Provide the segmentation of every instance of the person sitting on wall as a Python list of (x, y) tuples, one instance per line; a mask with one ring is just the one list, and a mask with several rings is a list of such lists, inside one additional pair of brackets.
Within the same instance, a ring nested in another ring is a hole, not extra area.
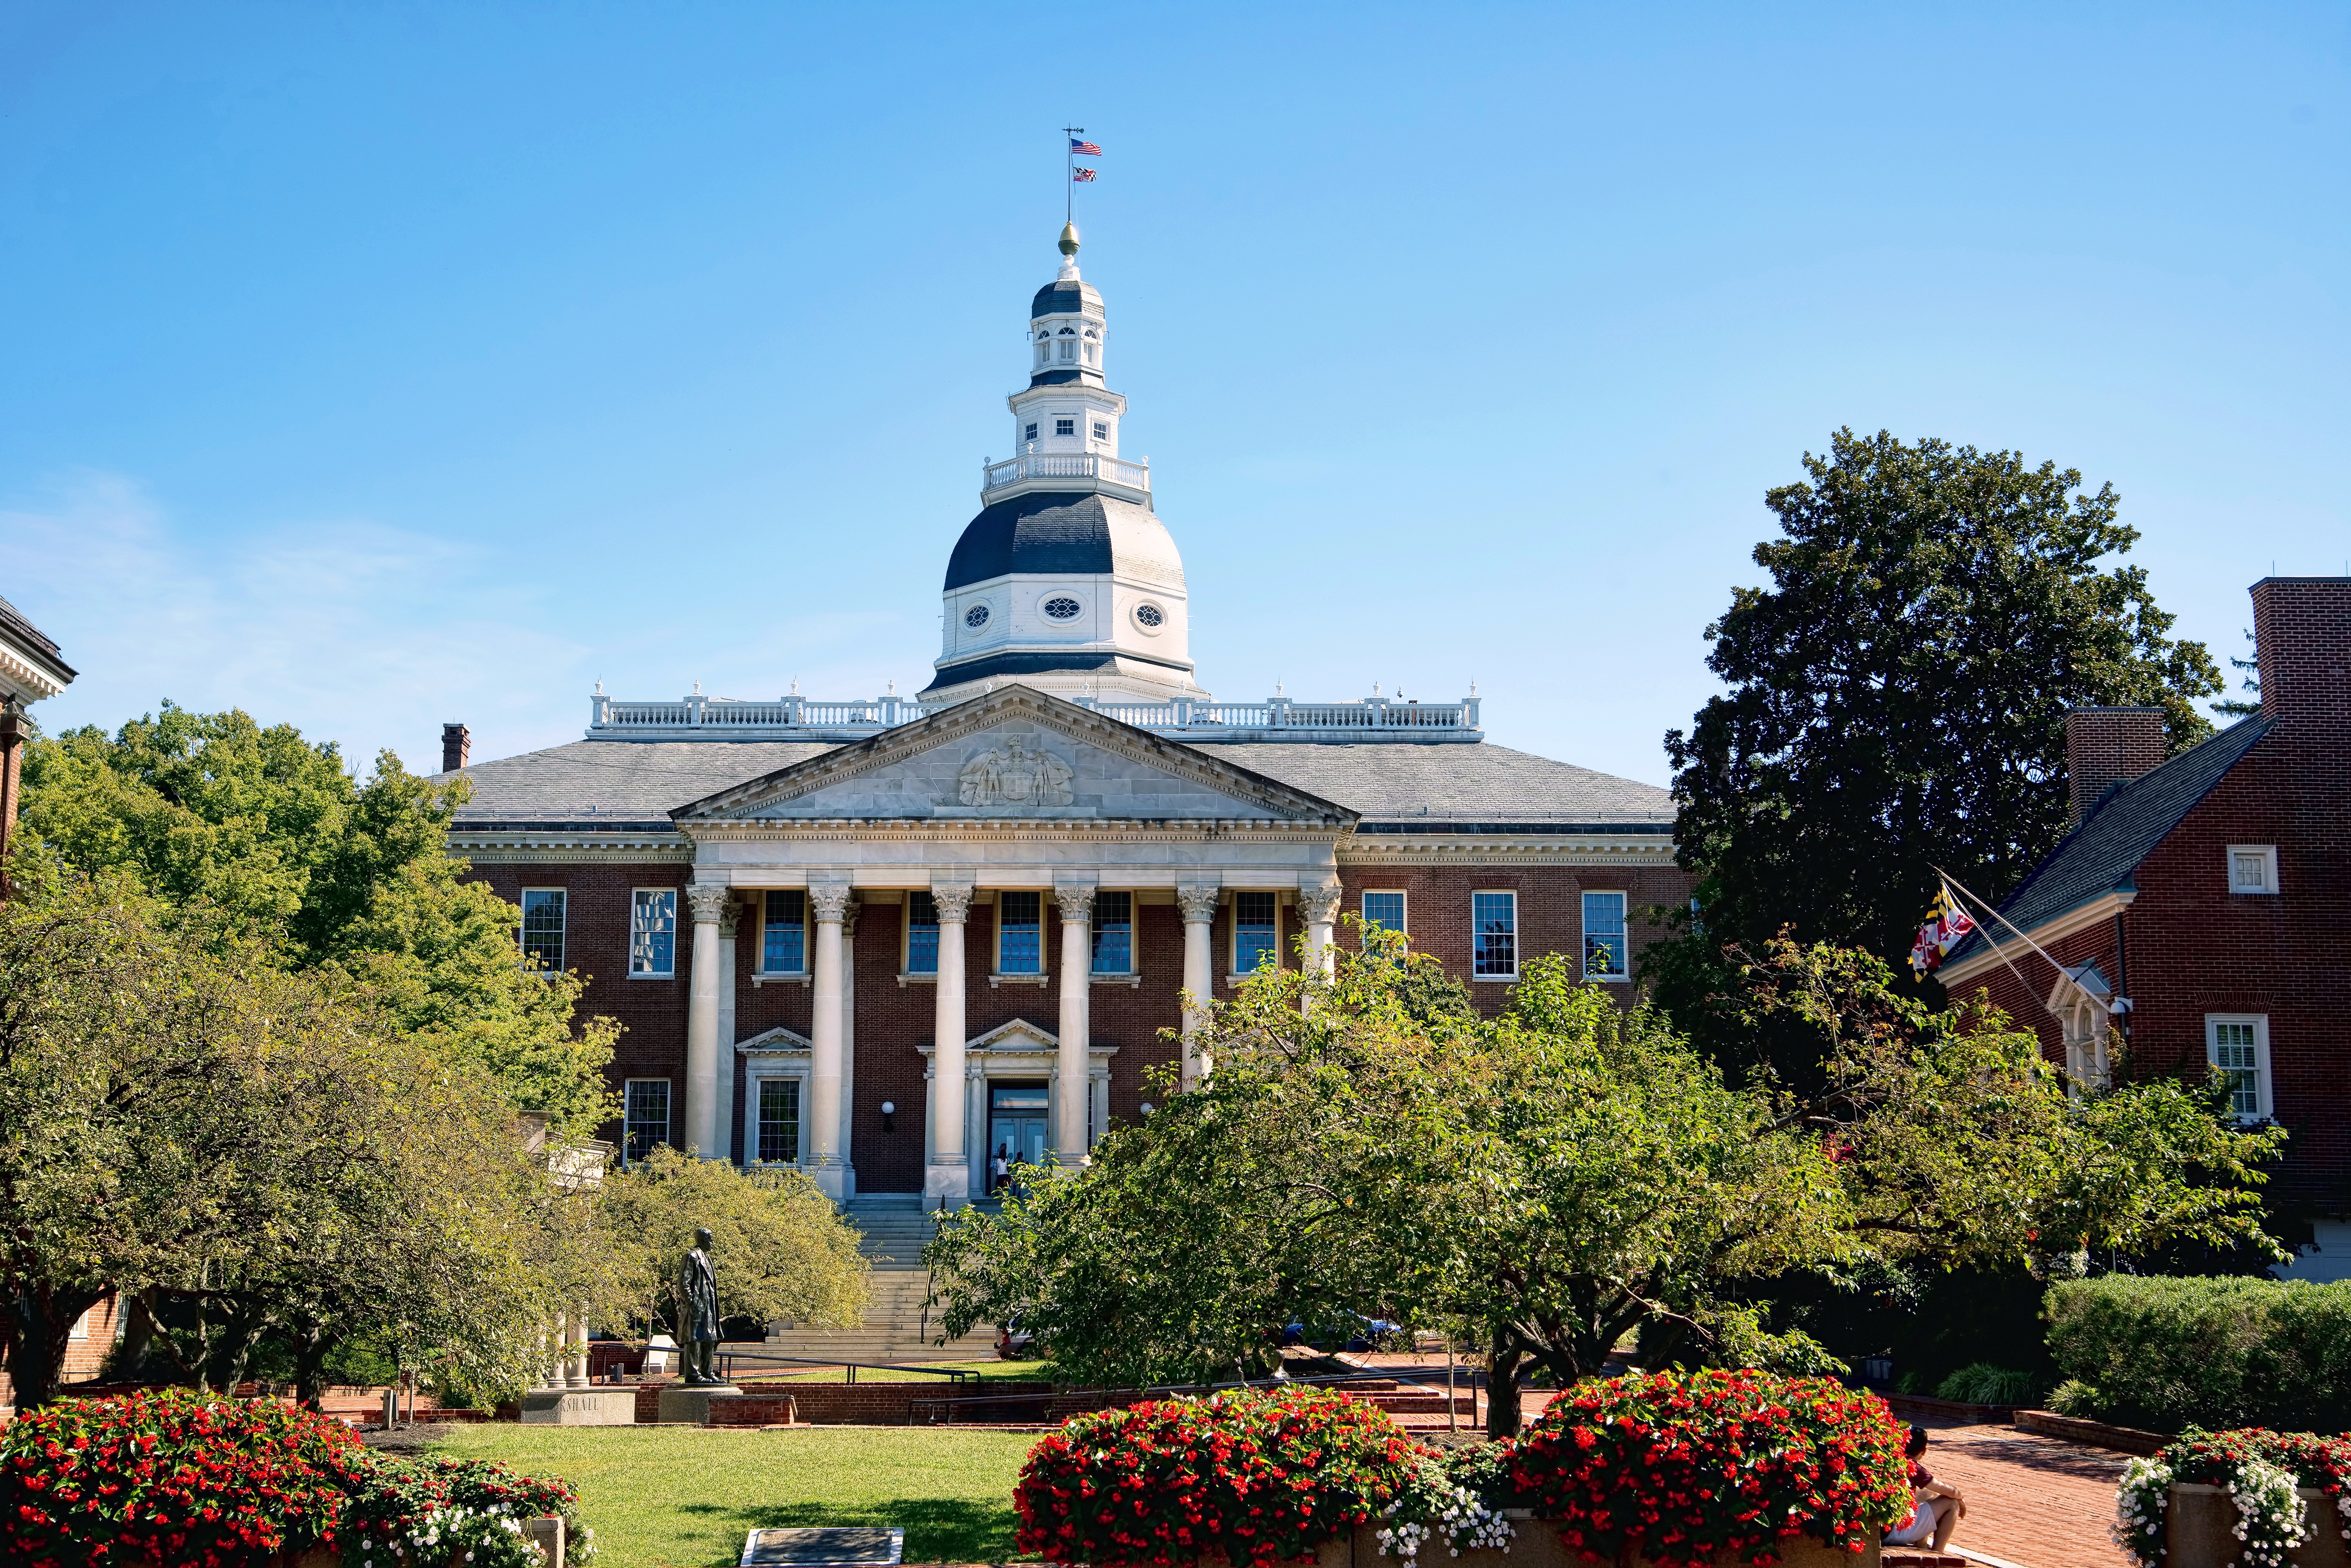
[(1967, 1510), (1964, 1498), (1959, 1490), (1938, 1482), (1921, 1461), (1929, 1439), (1926, 1428), (1913, 1424), (1906, 1449), (1914, 1500), (1911, 1516), (1890, 1531), (1884, 1540), (1886, 1545), (1912, 1546), (1925, 1543), (1930, 1551), (1943, 1552)]

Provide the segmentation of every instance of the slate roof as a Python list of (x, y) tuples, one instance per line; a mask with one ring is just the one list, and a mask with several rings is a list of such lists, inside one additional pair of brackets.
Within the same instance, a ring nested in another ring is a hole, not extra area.
[[(1489, 744), (1352, 743), (1196, 743), (1200, 753), (1361, 813), (1364, 833), (1432, 830), (1532, 832), (1634, 828), (1666, 831), (1673, 820), (1670, 799), (1663, 789)], [(835, 748), (822, 742), (623, 742), (583, 741), (469, 767), (475, 793), (459, 817), (460, 826), (482, 831), (500, 826), (671, 832), (669, 811)]]
[(1038, 491), (987, 505), (968, 523), (952, 551), (944, 584), (945, 592), (1013, 574), (1064, 576), (1108, 574), (1123, 566), (1148, 580), (1182, 584), (1180, 557), (1163, 524), (1145, 506), (1097, 493)]
[[(1998, 908), (2002, 916), (2027, 932), (2114, 891), (2133, 889), (2136, 868), (2273, 727), (2268, 716), (2252, 716), (2137, 778), (2112, 787), (2085, 818)], [(1962, 961), (1986, 949), (1980, 934), (1952, 951), (1948, 961)]]
[(68, 680), (78, 673), (62, 661), (60, 647), (37, 628), (20, 611), (4, 598), (0, 598), (0, 633), (17, 644), (26, 655), (36, 658)]
[(1098, 315), (1102, 306), (1102, 295), (1093, 286), (1081, 280), (1060, 280), (1039, 288), (1032, 300), (1032, 319), (1050, 315), (1081, 314), (1090, 304)]

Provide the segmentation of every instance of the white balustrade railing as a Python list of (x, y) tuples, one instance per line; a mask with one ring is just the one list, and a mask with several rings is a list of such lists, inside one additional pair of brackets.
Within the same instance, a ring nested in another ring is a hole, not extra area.
[(1151, 488), (1148, 463), (1097, 453), (1066, 452), (1061, 453), (1031, 453), (984, 465), (983, 493), (1032, 479), (1062, 478), (1093, 478), (1146, 492)]
[[(1379, 697), (1341, 703), (1297, 702), (1281, 696), (1257, 702), (1219, 703), (1182, 699), (1158, 703), (1105, 701), (1080, 696), (1070, 701), (1134, 727), (1203, 740), (1345, 736), (1370, 739), (1384, 733), (1468, 740), (1479, 738), (1480, 698), (1429, 703)], [(946, 710), (891, 694), (866, 701), (817, 701), (794, 695), (773, 701), (724, 699), (696, 695), (674, 701), (624, 701), (599, 694), (593, 696), (589, 737), (634, 735), (683, 739), (719, 732), (737, 738), (791, 740), (851, 739), (919, 721)]]

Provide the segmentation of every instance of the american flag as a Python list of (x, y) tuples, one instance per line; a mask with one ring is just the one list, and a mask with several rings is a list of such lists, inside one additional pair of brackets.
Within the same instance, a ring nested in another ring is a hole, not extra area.
[(1073, 182), (1083, 182), (1095, 181), (1097, 174), (1097, 171), (1086, 168), (1080, 168), (1073, 171), (1072, 176)]
[(1102, 151), (1099, 146), (1089, 141), (1072, 139), (1071, 144), (1071, 153), (1077, 155), (1102, 156)]

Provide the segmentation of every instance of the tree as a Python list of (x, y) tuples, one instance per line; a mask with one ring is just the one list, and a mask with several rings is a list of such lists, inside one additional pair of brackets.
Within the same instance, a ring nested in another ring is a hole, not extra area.
[(204, 907), (208, 924), (264, 944), (282, 965), (349, 977), (368, 988), (389, 1022), (450, 1056), (487, 1065), (516, 1106), (546, 1114), (559, 1137), (588, 1136), (614, 1114), (603, 1074), (619, 1025), (601, 1017), (575, 1029), (572, 1016), (584, 983), (576, 976), (532, 974), (517, 962), (518, 910), (465, 876), (466, 864), (447, 856), (446, 828), (467, 794), (463, 779), (440, 786), (407, 773), (388, 751), (363, 783), (348, 773), (334, 744), (307, 742), (292, 726), (261, 727), (241, 711), (198, 716), (166, 702), (159, 714), (126, 723), (113, 737), (92, 726), (35, 742), (26, 755), (24, 826), (41, 845), (17, 870), (36, 882), (57, 869), (127, 872), (172, 908)]
[(861, 1322), (870, 1295), (870, 1267), (859, 1251), (858, 1236), (813, 1181), (797, 1170), (740, 1169), (726, 1162), (694, 1158), (664, 1145), (604, 1181), (599, 1198), (599, 1221), (611, 1246), (611, 1282), (620, 1298), (653, 1309), (658, 1303), (671, 1324), (677, 1323), (674, 1286), (678, 1265), (699, 1227), (712, 1231), (721, 1316), (853, 1326)]
[(1936, 888), (1938, 865), (1989, 897), (2010, 889), (2062, 838), (2068, 821), (2064, 714), (2082, 705), (2159, 705), (2175, 750), (2210, 732), (2193, 702), (2220, 690), (2218, 672), (2202, 645), (2168, 637), (2174, 618), (2156, 607), (2141, 568), (2100, 564), (2127, 552), (2138, 535), (2121, 523), (2112, 486), (2084, 493), (2078, 472), (1929, 439), (1912, 443), (1837, 431), (1827, 456), (1805, 455), (1807, 480), (1766, 493), (1785, 535), (1754, 550), (1773, 586), (1734, 589), (1729, 608), (1708, 628), (1709, 667), (1726, 685), (1685, 730), (1668, 732), (1679, 864), (1701, 873), (1702, 928), (1653, 953), (1647, 971), (1677, 1018), (1719, 1046), (1714, 1018), (1696, 1002), (1722, 986), (1720, 943), (1760, 945), (1782, 931), (1900, 959)]
[(1752, 969), (1753, 1013), (1789, 1016), (1822, 1054), (1806, 1091), (1762, 1078), (1736, 1083), (1653, 1012), (1624, 1012), (1559, 956), (1535, 961), (1500, 1019), (1415, 1008), (1426, 958), (1340, 953), (1336, 976), (1268, 971), (1212, 1009), (1207, 1043), (1217, 1069), (1208, 1084), (1097, 1144), (1092, 1165), (990, 1215), (967, 1210), (927, 1250), (950, 1334), (1018, 1314), (1071, 1378), (1131, 1385), (1264, 1368), (1280, 1324), (1345, 1329), (1366, 1316), (1472, 1324), (1494, 1370), (1496, 1430), (1514, 1429), (1516, 1374), (1531, 1362), (1567, 1382), (1592, 1376), (1628, 1345), (1644, 1366), (1720, 1362), (1812, 1369), (1831, 1364), (1818, 1345), (1768, 1322), (1771, 1282), (1792, 1275), (1838, 1277), (1906, 1259), (1941, 1267), (2180, 1236), (2258, 1236), (2249, 1188), (2276, 1137), (2223, 1127), (2216, 1103), (2168, 1082), (2076, 1099), (2022, 1034), (1992, 1013), (1927, 1012), (1868, 954), (1784, 943)]
[[(2247, 696), (2241, 699), (2226, 699), (2210, 704), (2214, 712), (2226, 718), (2240, 719), (2253, 716), (2261, 711), (2260, 697), (2261, 690), (2257, 649), (2254, 657), (2246, 658), (2230, 657), (2227, 663), (2242, 674), (2241, 689)], [(2249, 648), (2255, 646), (2255, 639), (2250, 628), (2242, 632)]]

